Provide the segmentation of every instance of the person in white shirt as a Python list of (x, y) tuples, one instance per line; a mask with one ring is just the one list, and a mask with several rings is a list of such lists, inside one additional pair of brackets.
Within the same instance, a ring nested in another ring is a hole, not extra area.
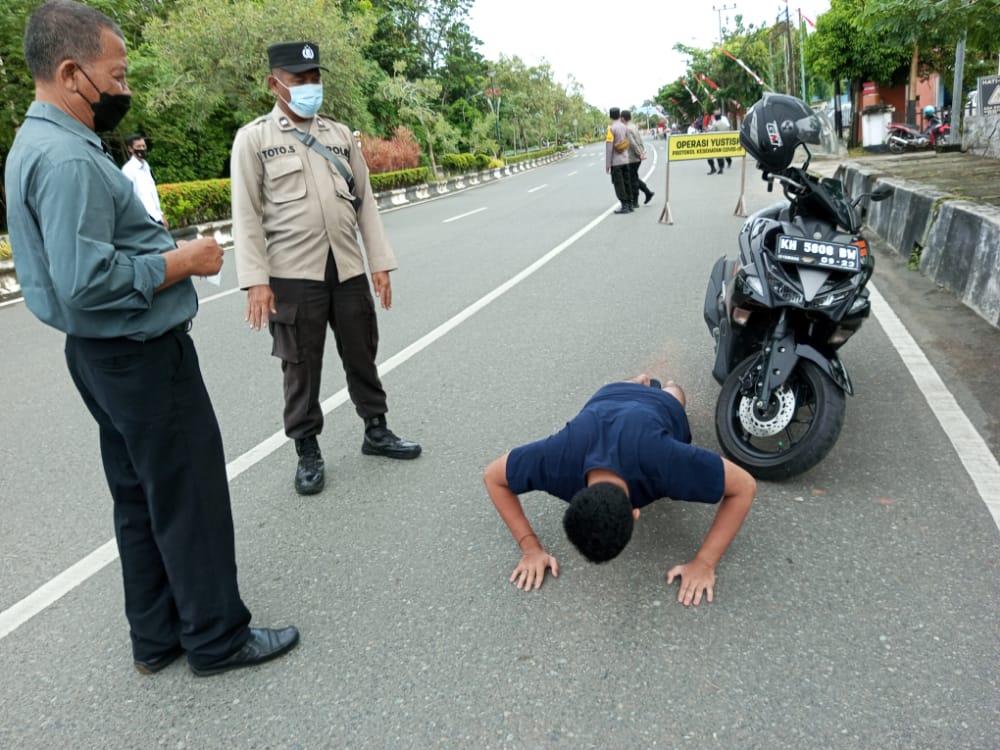
[(153, 220), (167, 228), (169, 228), (163, 214), (155, 182), (150, 167), (146, 160), (147, 148), (143, 135), (132, 135), (127, 138), (126, 144), (131, 157), (122, 167), (122, 172), (132, 182), (134, 191), (145, 207), (149, 215)]

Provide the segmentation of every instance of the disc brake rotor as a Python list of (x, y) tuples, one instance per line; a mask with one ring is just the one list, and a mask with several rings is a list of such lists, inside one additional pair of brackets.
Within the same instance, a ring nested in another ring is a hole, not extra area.
[(757, 437), (769, 437), (777, 434), (786, 428), (791, 421), (795, 413), (795, 397), (788, 385), (784, 384), (774, 392), (766, 417), (761, 417), (754, 407), (756, 399), (746, 396), (741, 399), (739, 410), (739, 419), (745, 431), (750, 434)]

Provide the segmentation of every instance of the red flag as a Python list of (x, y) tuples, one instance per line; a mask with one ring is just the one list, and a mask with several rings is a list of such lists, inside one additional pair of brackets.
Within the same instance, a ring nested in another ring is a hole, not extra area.
[(704, 74), (699, 74), (700, 80), (701, 80), (709, 84), (713, 89), (718, 90), (719, 86), (710, 79)]
[(816, 28), (815, 23), (801, 12), (801, 9), (798, 9), (800, 20), (803, 19), (814, 29)]

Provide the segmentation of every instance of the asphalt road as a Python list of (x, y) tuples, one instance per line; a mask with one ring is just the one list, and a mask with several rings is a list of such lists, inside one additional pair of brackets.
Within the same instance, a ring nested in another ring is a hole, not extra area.
[[(308, 500), (293, 493), (294, 450), (281, 436), (280, 373), (266, 334), (248, 331), (230, 261), (219, 288), (198, 282), (203, 302), (193, 332), (225, 441), (230, 467), (241, 589), (258, 625), (299, 625), (300, 648), (273, 664), (207, 679), (194, 678), (181, 661), (152, 678), (132, 671), (118, 562), (75, 573), (78, 585), (0, 637), (0, 748), (766, 748), (995, 749), (1000, 743), (1000, 533), (966, 465), (895, 346), (893, 327), (874, 317), (842, 352), (856, 388), (840, 440), (824, 462), (807, 474), (783, 483), (761, 483), (750, 517), (720, 566), (715, 602), (686, 610), (663, 578), (666, 569), (693, 556), (713, 517), (712, 507), (662, 501), (645, 510), (627, 551), (606, 566), (585, 564), (561, 534), (561, 502), (535, 493), (524, 498), (529, 517), (563, 572), (534, 593), (519, 592), (506, 582), (519, 554), (481, 487), (481, 469), (503, 450), (559, 429), (599, 385), (644, 371), (685, 385), (694, 440), (714, 449), (712, 346), (700, 312), (711, 262), (735, 248), (740, 170), (709, 177), (702, 162), (677, 163), (670, 168), (671, 225), (659, 223), (666, 183), (662, 150), (648, 182), (658, 195), (633, 215), (617, 216), (601, 150), (591, 147), (561, 162), (463, 193), (383, 215), (399, 259), (392, 312), (380, 312), (382, 368), (394, 431), (425, 446), (420, 460), (400, 463), (360, 455), (361, 425), (346, 399), (336, 351), (328, 352), (324, 393), (330, 412), (320, 441), (328, 467), (327, 490)], [(0, 622), (10, 622), (27, 597), (111, 541), (110, 504), (100, 466), (95, 429), (64, 371), (61, 339), (19, 304), (0, 307), (0, 379), (6, 392), (0, 458)], [(994, 456), (996, 415), (973, 387), (997, 372), (997, 340), (960, 306), (913, 305), (906, 271), (881, 257), (874, 281), (897, 317), (914, 334)], [(775, 199), (748, 173), (746, 207), (751, 211)], [(941, 344), (949, 326), (961, 330), (961, 364)]]

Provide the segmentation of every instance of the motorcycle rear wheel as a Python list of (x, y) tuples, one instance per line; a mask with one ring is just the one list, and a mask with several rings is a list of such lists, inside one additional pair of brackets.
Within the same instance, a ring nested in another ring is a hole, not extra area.
[[(749, 370), (759, 363), (759, 355), (752, 355), (739, 364), (724, 381), (716, 406), (716, 434), (725, 455), (757, 478), (765, 480), (782, 480), (805, 472), (820, 462), (834, 445), (843, 425), (846, 406), (844, 392), (813, 363), (807, 360), (800, 360), (782, 388), (772, 399), (768, 411), (754, 419), (751, 425), (745, 423), (747, 409), (752, 406), (752, 396), (743, 393), (740, 388)], [(751, 430), (758, 432), (773, 432), (767, 435), (752, 434)]]
[(890, 139), (888, 143), (889, 150), (893, 153), (901, 153), (906, 150), (905, 146), (894, 139)]

